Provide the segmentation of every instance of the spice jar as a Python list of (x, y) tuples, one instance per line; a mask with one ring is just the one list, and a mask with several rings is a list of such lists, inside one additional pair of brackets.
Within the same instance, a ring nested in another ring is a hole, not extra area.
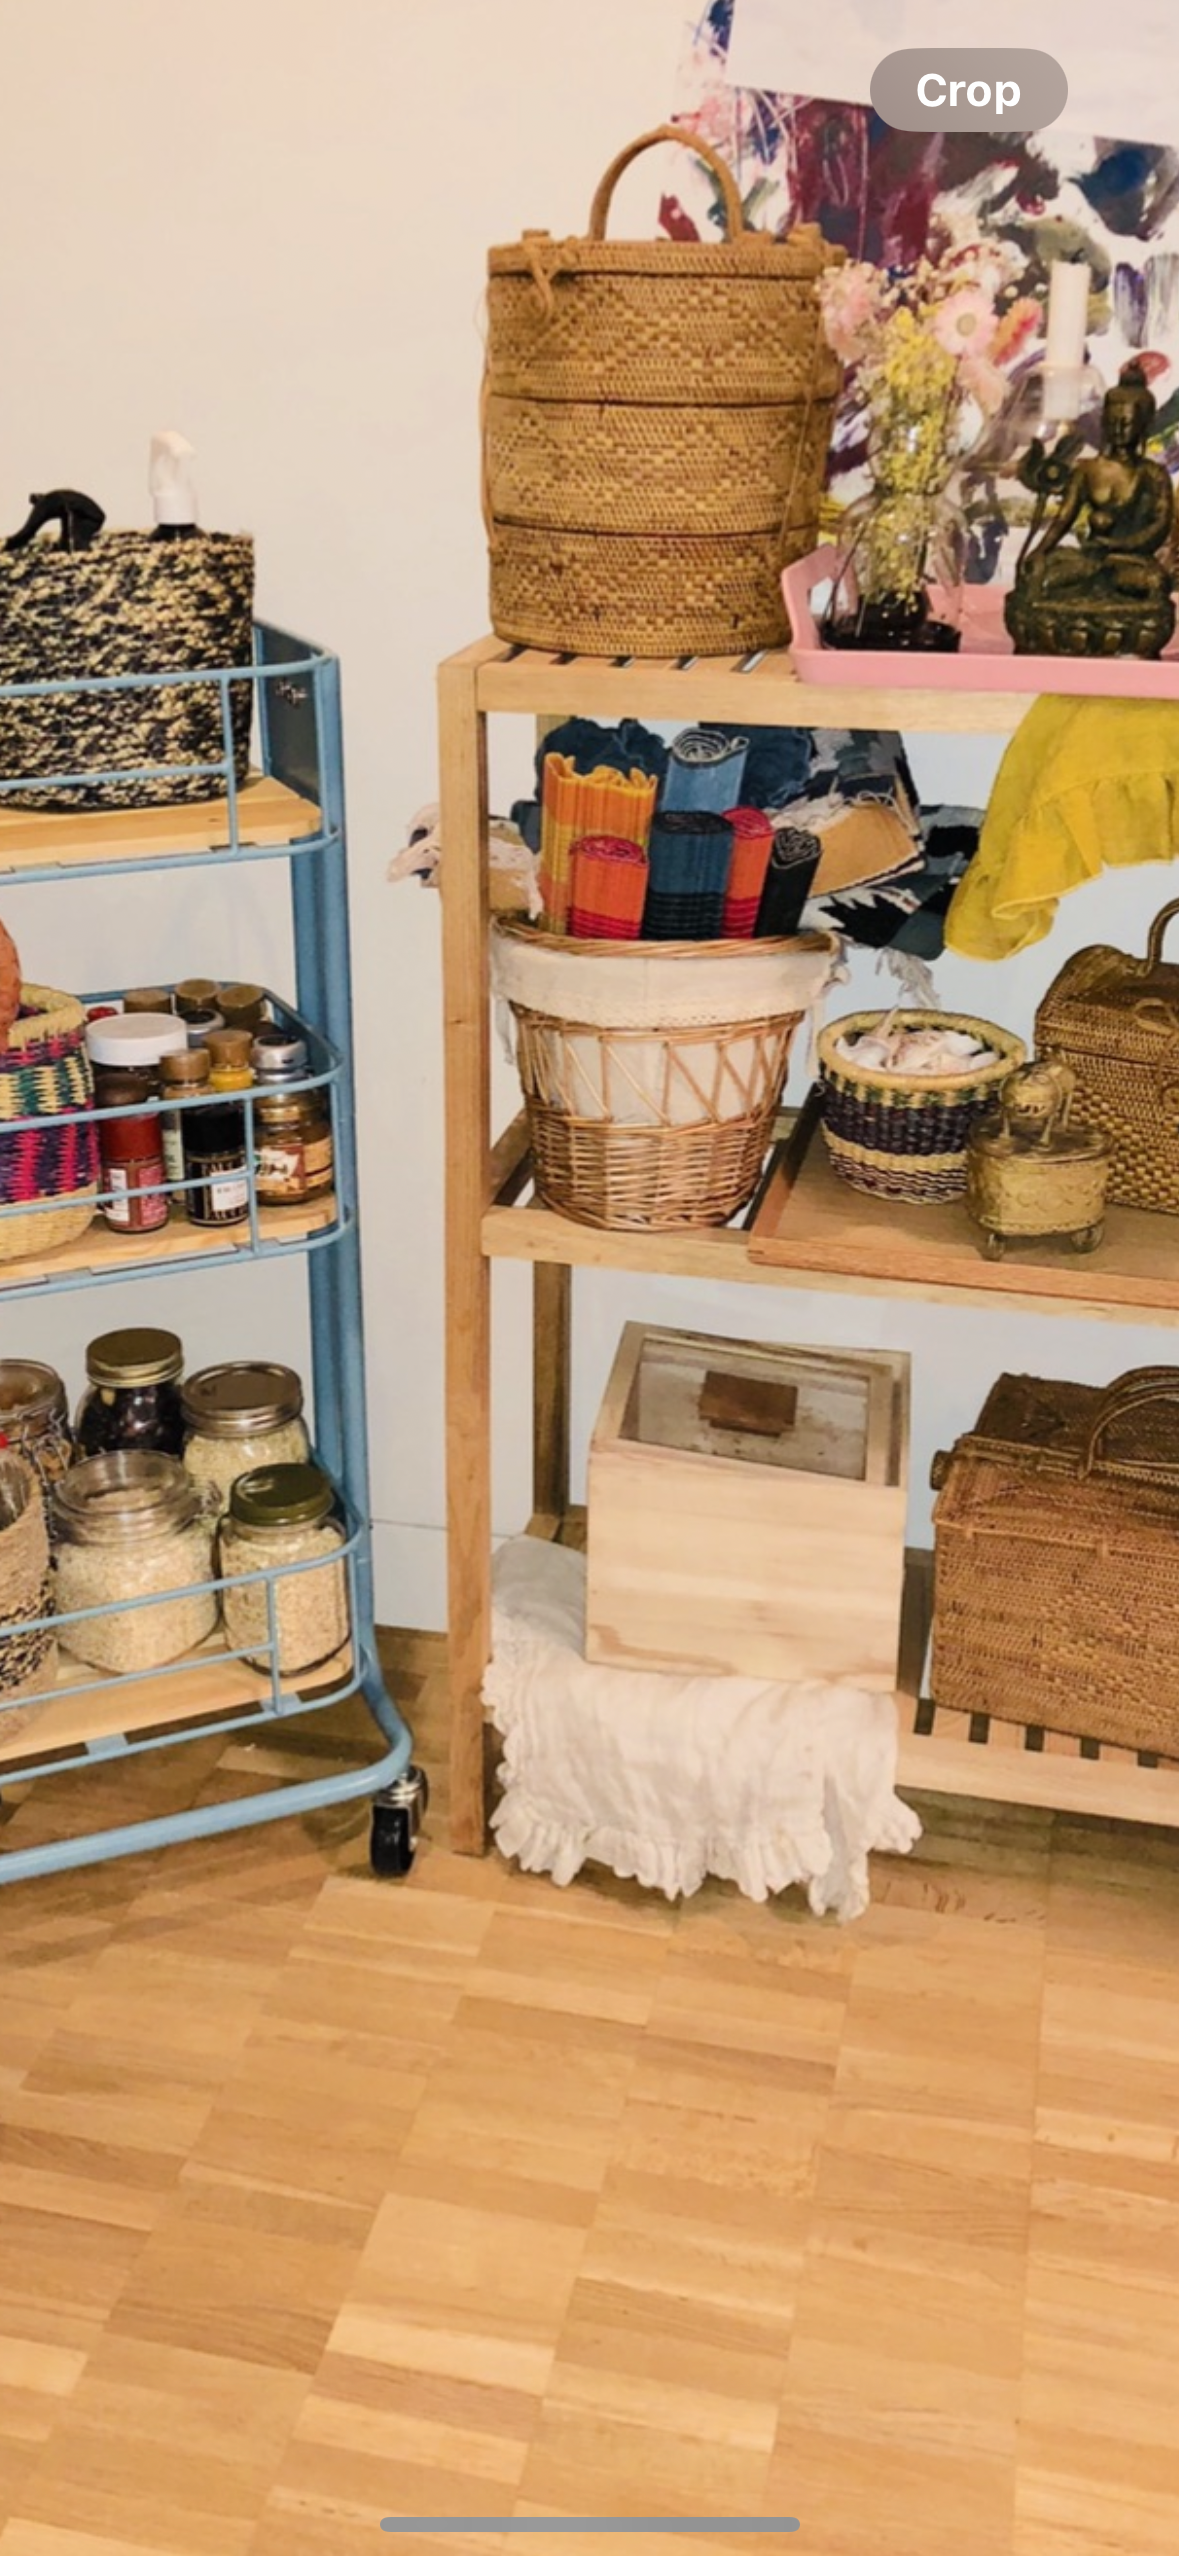
[(262, 987), (246, 984), (234, 984), (221, 987), (215, 1000), (227, 1027), (242, 1030), (248, 1029), (252, 1037), (262, 1025), (266, 1014), (266, 998)]
[(188, 1043), (186, 1025), (170, 1010), (143, 1012), (126, 1011), (89, 1020), (86, 1033), (87, 1051), (93, 1067), (148, 1075), (154, 1085), (162, 1055), (183, 1052)]
[(159, 987), (130, 989), (123, 997), (124, 1015), (150, 1015), (154, 1017), (167, 1016), (172, 1012), (172, 1000), (166, 989)]
[(86, 1458), (115, 1451), (163, 1453), (179, 1459), (184, 1449), (185, 1423), (179, 1384), (183, 1369), (183, 1348), (178, 1336), (166, 1330), (144, 1328), (113, 1331), (91, 1341), (85, 1355), (89, 1389), (81, 1401), (75, 1423), (79, 1449)]
[(262, 1668), (270, 1664), (268, 1590), (273, 1586), (278, 1670), (287, 1677), (318, 1666), (345, 1647), (350, 1627), (347, 1565), (337, 1557), (345, 1539), (343, 1529), (333, 1516), (334, 1494), (330, 1480), (315, 1465), (282, 1465), (256, 1470), (235, 1483), (220, 1538), (221, 1573), (224, 1579), (323, 1559), (321, 1568), (295, 1572), (291, 1577), (226, 1587), (222, 1596), (228, 1646)]
[(322, 1088), (291, 1091), (285, 1088), (309, 1073), (307, 1043), (277, 1028), (262, 1031), (253, 1046), (252, 1059), (259, 1096), (255, 1108), (257, 1189), (260, 1201), (268, 1205), (299, 1205), (331, 1189), (334, 1169), (331, 1118), (326, 1092)]
[(117, 1110), (122, 1114), (99, 1121), (101, 1197), (101, 1212), (108, 1226), (119, 1232), (138, 1234), (157, 1230), (169, 1222), (169, 1202), (162, 1186), (166, 1178), (160, 1116), (155, 1112), (143, 1112), (144, 1091), (141, 1077), (105, 1069), (96, 1074), (96, 1101), (100, 1110)]
[[(187, 1175), (201, 1184), (185, 1193), (189, 1220), (204, 1227), (237, 1225), (249, 1219), (250, 1189), (244, 1109), (227, 1099), (224, 1107), (192, 1111), (192, 1128), (185, 1132)], [(254, 1077), (249, 1061), (251, 1040), (249, 1032), (224, 1030), (209, 1034), (208, 1049), (212, 1060), (209, 1081), (209, 1092), (226, 1095), (251, 1088)]]
[(202, 1510), (201, 1496), (179, 1462), (163, 1454), (123, 1453), (98, 1455), (73, 1467), (54, 1496), (53, 1517), (57, 1535), (56, 1604), (59, 1618), (107, 1605), (120, 1611), (59, 1623), (60, 1646), (89, 1665), (122, 1674), (138, 1673), (168, 1664), (205, 1640), (217, 1626), (217, 1594), (211, 1586), (214, 1530)]
[[(160, 1064), (161, 1091), (165, 1098), (193, 1096), (208, 1086), (211, 1068), (210, 1052), (202, 1047), (189, 1048), (186, 1052), (163, 1057)], [(185, 1112), (170, 1109), (161, 1119), (161, 1139), (166, 1178), (170, 1182), (182, 1183), (186, 1176), (185, 1139)]]
[(227, 1508), (234, 1483), (257, 1468), (304, 1464), (311, 1450), (303, 1418), (303, 1392), (299, 1376), (287, 1366), (259, 1361), (244, 1361), (208, 1367), (187, 1379), (182, 1398), (188, 1434), (184, 1457), (187, 1470), (220, 1514)]
[(181, 981), (174, 989), (173, 1002), (176, 1014), (187, 1022), (199, 1016), (216, 1012), (218, 1008), (217, 999), (218, 989), (214, 980), (195, 978)]
[(186, 1022), (189, 1048), (194, 1049), (206, 1046), (210, 1033), (221, 1030), (224, 1025), (220, 1013), (214, 1010), (204, 1013), (190, 1015)]
[(34, 1470), (44, 1490), (49, 1491), (74, 1462), (74, 1446), (69, 1424), (66, 1389), (59, 1375), (50, 1366), (34, 1361), (10, 1359), (0, 1361), (0, 1445), (20, 1453)]

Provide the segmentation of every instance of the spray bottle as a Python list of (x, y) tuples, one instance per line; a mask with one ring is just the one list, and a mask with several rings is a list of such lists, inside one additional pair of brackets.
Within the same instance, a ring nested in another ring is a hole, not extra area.
[(172, 429), (156, 432), (151, 441), (149, 481), (156, 521), (155, 539), (163, 541), (175, 541), (196, 537), (198, 532), (196, 495), (191, 469), (196, 450), (184, 436)]

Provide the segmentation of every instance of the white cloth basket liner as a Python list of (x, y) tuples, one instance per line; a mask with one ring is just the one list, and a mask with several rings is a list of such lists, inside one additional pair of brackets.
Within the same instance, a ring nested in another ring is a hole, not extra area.
[(649, 943), (631, 955), (579, 951), (540, 934), (529, 936), (494, 927), (491, 936), (492, 991), (499, 1000), (579, 1026), (603, 1029), (669, 1031), (682, 1027), (726, 1027), (808, 1013), (819, 1002), (833, 976), (840, 946), (834, 935), (814, 932), (790, 941), (749, 942), (721, 948), (708, 944), (673, 954)]

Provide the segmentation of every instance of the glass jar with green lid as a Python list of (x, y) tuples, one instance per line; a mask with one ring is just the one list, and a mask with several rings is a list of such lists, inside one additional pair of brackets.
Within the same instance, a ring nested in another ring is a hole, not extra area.
[(167, 1330), (141, 1328), (109, 1332), (91, 1342), (85, 1355), (89, 1387), (79, 1406), (75, 1427), (80, 1452), (87, 1457), (120, 1451), (161, 1453), (178, 1459), (184, 1451), (185, 1423), (179, 1387), (185, 1357), (179, 1337)]
[(204, 1641), (217, 1627), (218, 1605), (213, 1580), (213, 1523), (205, 1514), (200, 1494), (177, 1459), (158, 1454), (121, 1452), (93, 1457), (76, 1465), (58, 1486), (53, 1502), (53, 1521), (57, 1536), (56, 1609), (59, 1621), (60, 1646), (90, 1666), (121, 1674), (136, 1674), (169, 1664)]
[(208, 1367), (187, 1378), (182, 1397), (187, 1434), (184, 1461), (190, 1474), (222, 1514), (227, 1507), (235, 1482), (262, 1467), (304, 1465), (311, 1449), (303, 1417), (303, 1389), (298, 1375), (286, 1365), (260, 1361), (240, 1361)]
[(44, 1363), (22, 1359), (0, 1359), (0, 1448), (7, 1447), (22, 1455), (32, 1467), (45, 1491), (49, 1491), (73, 1463), (75, 1450), (69, 1423), (66, 1389), (57, 1371)]
[[(287, 1677), (322, 1665), (348, 1644), (350, 1625), (347, 1565), (338, 1557), (346, 1535), (334, 1512), (335, 1497), (331, 1481), (317, 1466), (309, 1465), (270, 1465), (245, 1476), (234, 1485), (220, 1541), (225, 1628), (229, 1647), (260, 1667), (269, 1667), (271, 1634), (267, 1591), (273, 1587), (278, 1670)], [(318, 1562), (322, 1567), (293, 1571), (289, 1577), (246, 1581), (245, 1575)]]

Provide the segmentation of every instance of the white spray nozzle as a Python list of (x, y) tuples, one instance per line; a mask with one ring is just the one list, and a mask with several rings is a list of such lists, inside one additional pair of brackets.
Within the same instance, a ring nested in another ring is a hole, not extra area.
[(183, 435), (173, 430), (156, 432), (151, 441), (149, 483), (157, 525), (191, 525), (197, 521), (197, 499), (191, 468), (196, 450)]

